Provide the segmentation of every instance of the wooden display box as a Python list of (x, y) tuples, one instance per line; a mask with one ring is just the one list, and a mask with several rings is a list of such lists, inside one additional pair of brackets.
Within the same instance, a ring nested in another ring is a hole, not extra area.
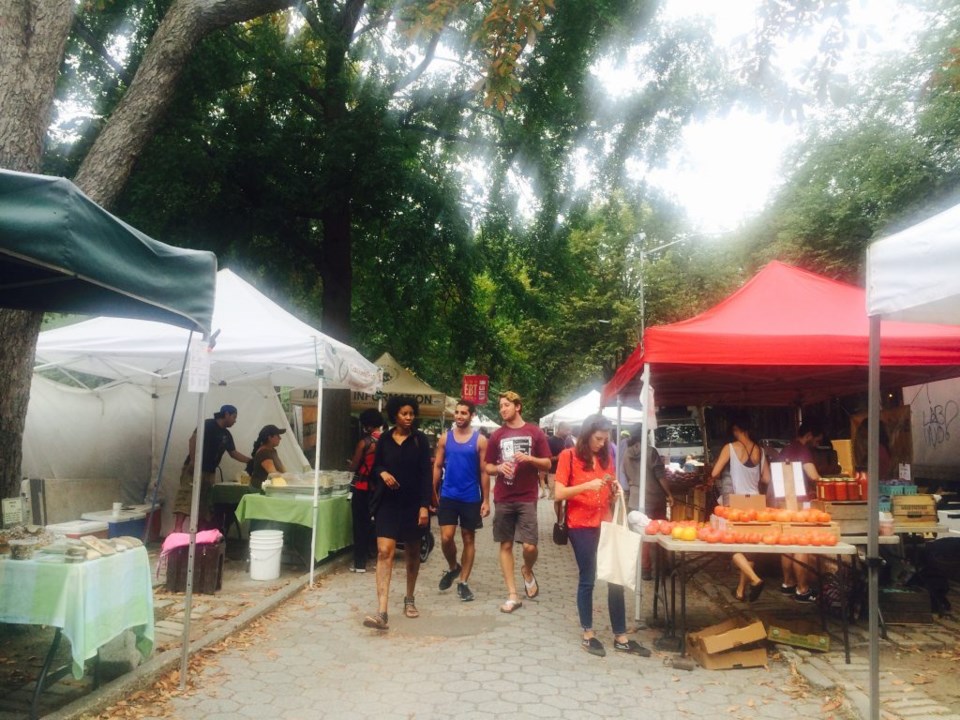
[(848, 535), (859, 535), (867, 533), (869, 520), (868, 511), (868, 503), (864, 501), (831, 501), (815, 500), (811, 502), (812, 507), (829, 513), (834, 521), (839, 524), (841, 534)]
[[(217, 543), (196, 544), (193, 584), (193, 592), (200, 594), (212, 594), (221, 589), (226, 542), (222, 540)], [(182, 546), (171, 551), (167, 560), (166, 589), (171, 592), (185, 592), (187, 579), (189, 546)]]
[(728, 504), (731, 508), (748, 510), (749, 509), (762, 510), (767, 507), (765, 495), (743, 495), (731, 494), (728, 498)]
[(892, 512), (895, 524), (935, 525), (938, 519), (936, 508), (936, 503), (932, 495), (898, 495), (892, 497)]
[(810, 650), (826, 652), (830, 650), (830, 635), (821, 631), (815, 623), (777, 618), (768, 622), (767, 638), (774, 642), (804, 648)]
[(781, 535), (792, 537), (811, 531), (820, 532), (826, 532), (839, 539), (841, 535), (841, 530), (838, 522), (822, 523), (809, 523), (785, 522), (781, 524)]
[(686, 638), (686, 647), (688, 654), (692, 657), (704, 668), (713, 670), (767, 666), (767, 654), (765, 646), (748, 648), (743, 647), (766, 639), (766, 632), (762, 622), (756, 621), (744, 625), (734, 619), (729, 619), (721, 623), (688, 634)]
[(718, 518), (715, 516), (711, 516), (711, 523), (717, 530), (726, 531), (767, 534), (772, 533), (779, 534), (781, 531), (781, 523), (777, 522), (737, 521), (731, 521), (724, 518)]

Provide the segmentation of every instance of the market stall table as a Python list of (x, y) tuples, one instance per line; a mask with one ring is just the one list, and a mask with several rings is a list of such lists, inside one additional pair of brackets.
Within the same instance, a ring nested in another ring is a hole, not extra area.
[[(249, 494), (242, 497), (236, 511), (236, 516), (240, 522), (248, 520), (259, 520), (290, 524), (310, 529), (313, 512), (311, 496), (298, 497), (272, 496)], [(316, 536), (314, 544), (314, 555), (318, 562), (332, 553), (352, 545), (352, 519), (350, 501), (346, 495), (319, 499), (316, 515)]]
[(83, 678), (85, 661), (95, 657), (99, 648), (128, 629), (135, 633), (137, 647), (144, 659), (151, 654), (154, 643), (154, 614), (150, 567), (146, 549), (140, 547), (94, 560), (66, 564), (62, 555), (37, 554), (32, 560), (0, 559), (0, 622), (57, 627), (54, 639), (36, 683), (30, 714), (35, 718), (37, 701), (46, 681), (62, 635), (70, 641), (72, 664), (69, 668), (76, 679)]
[[(248, 494), (259, 494), (260, 490), (250, 485), (225, 482), (214, 484), (211, 490), (210, 501), (214, 523), (226, 538), (230, 526), (236, 522), (236, 511), (243, 497)], [(237, 522), (238, 535), (243, 538), (241, 527)]]
[[(853, 545), (840, 542), (834, 546), (742, 544), (734, 543), (710, 543), (700, 540), (684, 541), (661, 535), (645, 536), (648, 542), (655, 540), (662, 551), (658, 553), (655, 584), (657, 595), (663, 594), (664, 605), (667, 610), (667, 629), (664, 636), (666, 640), (676, 639), (674, 633), (677, 629), (677, 613), (674, 580), (680, 578), (680, 620), (678, 646), (681, 654), (685, 654), (684, 639), (686, 635), (686, 586), (688, 577), (713, 560), (720, 554), (744, 553), (749, 554), (805, 554), (819, 556), (836, 557), (842, 586), (841, 597), (841, 618), (846, 662), (850, 663), (850, 655), (846, 598), (846, 572), (843, 564), (840, 560), (841, 556), (855, 555), (857, 551)], [(665, 578), (663, 574), (663, 553), (669, 553), (679, 561), (671, 563), (671, 599), (669, 604), (666, 600)], [(821, 604), (821, 615), (825, 626), (826, 618)], [(654, 607), (657, 601), (655, 596)]]

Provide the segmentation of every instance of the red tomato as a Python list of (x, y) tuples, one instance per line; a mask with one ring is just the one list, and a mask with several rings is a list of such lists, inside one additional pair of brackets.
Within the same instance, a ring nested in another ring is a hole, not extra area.
[(775, 545), (779, 543), (779, 535), (771, 532), (772, 533), (764, 534), (761, 538), (761, 543), (769, 545)]
[(660, 520), (651, 520), (649, 524), (646, 527), (644, 532), (648, 535), (654, 535), (658, 534), (659, 530)]
[(674, 526), (672, 522), (666, 521), (661, 521), (659, 530), (660, 534), (665, 535), (671, 535)]
[(733, 544), (736, 540), (734, 532), (729, 531), (723, 531), (720, 535), (720, 542), (727, 544)]
[(754, 509), (749, 509), (744, 512), (744, 520), (750, 522), (756, 521), (758, 518), (758, 511)]
[(838, 541), (835, 535), (829, 534), (824, 534), (824, 545), (829, 546), (835, 546)]
[(743, 511), (739, 509), (730, 509), (727, 515), (727, 519), (733, 522), (739, 522), (743, 520)]
[(786, 535), (780, 535), (777, 544), (780, 545), (789, 545), (793, 544), (791, 537)]
[(706, 538), (708, 543), (717, 543), (721, 542), (721, 534), (719, 531), (711, 529), (709, 533)]

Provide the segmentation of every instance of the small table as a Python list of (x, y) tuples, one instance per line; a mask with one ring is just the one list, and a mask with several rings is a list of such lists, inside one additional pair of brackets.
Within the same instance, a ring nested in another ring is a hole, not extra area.
[[(841, 606), (842, 626), (846, 663), (850, 662), (849, 636), (846, 603), (846, 571), (840, 558), (847, 555), (855, 555), (857, 551), (853, 545), (841, 542), (834, 546), (781, 545), (716, 543), (709, 543), (701, 540), (683, 541), (660, 535), (647, 537), (655, 538), (662, 551), (670, 553), (680, 561), (673, 563), (670, 575), (672, 580), (680, 578), (680, 624), (679, 651), (685, 655), (686, 619), (686, 585), (689, 576), (721, 554), (743, 553), (748, 554), (802, 554), (822, 556), (836, 556), (839, 574), (843, 588), (841, 592)], [(657, 594), (663, 583), (664, 605), (668, 612), (666, 637), (670, 637), (676, 629), (676, 605), (675, 588), (671, 587), (671, 603), (666, 603), (665, 580), (662, 575), (661, 562), (657, 562), (656, 578)], [(826, 615), (821, 604), (822, 623), (826, 626)]]
[[(35, 718), (37, 701), (46, 681), (62, 635), (70, 641), (72, 662), (69, 668), (76, 679), (83, 678), (85, 661), (95, 657), (99, 648), (129, 628), (136, 634), (136, 645), (144, 659), (151, 654), (154, 643), (154, 615), (151, 573), (146, 548), (140, 547), (95, 560), (66, 564), (61, 556), (39, 554), (29, 560), (0, 559), (0, 622), (52, 626), (58, 628), (36, 683), (30, 715)], [(65, 672), (57, 671), (49, 679), (61, 677)]]
[[(316, 514), (316, 536), (314, 544), (314, 557), (316, 561), (323, 560), (331, 553), (353, 545), (351, 504), (347, 495), (319, 499)], [(297, 498), (248, 494), (242, 497), (236, 511), (236, 517), (242, 522), (246, 520), (264, 520), (290, 524), (310, 529), (313, 513), (312, 498)]]
[(214, 522), (226, 538), (230, 526), (236, 523), (239, 536), (243, 539), (241, 528), (236, 519), (235, 513), (243, 497), (249, 494), (259, 494), (259, 490), (251, 486), (238, 483), (217, 483), (212, 486), (210, 500)]

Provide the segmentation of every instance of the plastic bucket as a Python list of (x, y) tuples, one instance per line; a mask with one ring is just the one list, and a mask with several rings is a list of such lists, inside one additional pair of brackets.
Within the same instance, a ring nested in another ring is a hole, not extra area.
[(260, 530), (250, 532), (250, 577), (254, 580), (270, 580), (277, 579), (280, 574), (280, 563), (283, 544), (283, 530)]

